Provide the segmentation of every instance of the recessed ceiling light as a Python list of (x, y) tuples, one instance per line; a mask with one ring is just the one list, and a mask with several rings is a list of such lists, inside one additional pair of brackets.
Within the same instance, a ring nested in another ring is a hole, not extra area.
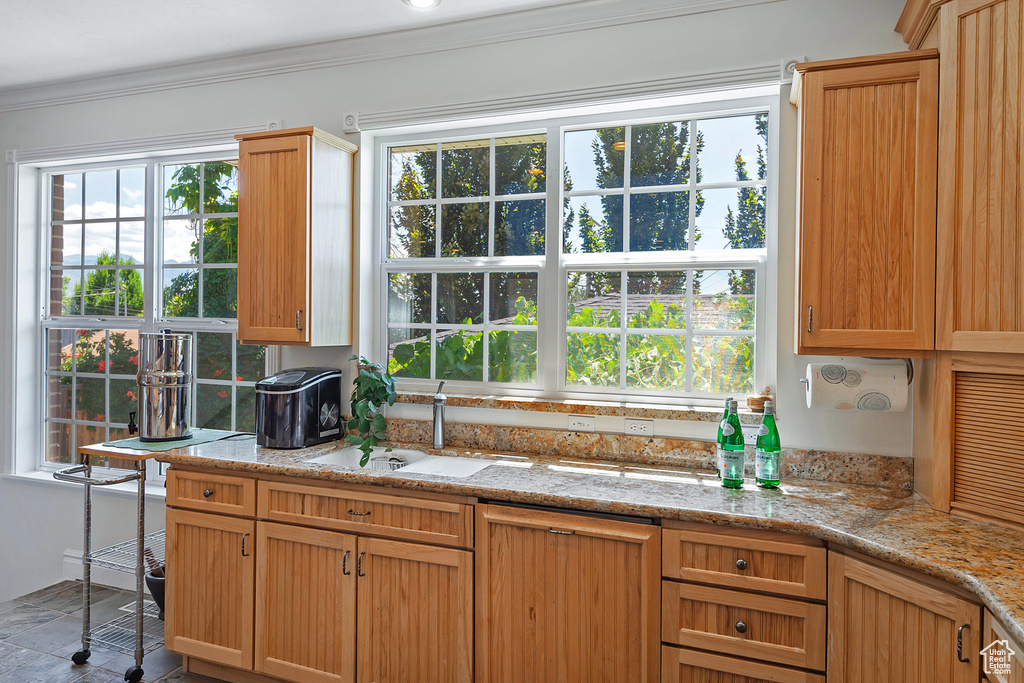
[(436, 7), (440, 4), (441, 0), (403, 0), (404, 3), (411, 7), (418, 9), (428, 9)]

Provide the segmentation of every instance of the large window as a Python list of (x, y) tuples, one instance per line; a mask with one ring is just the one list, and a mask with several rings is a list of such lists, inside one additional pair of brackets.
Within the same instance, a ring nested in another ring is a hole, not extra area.
[(535, 130), (459, 135), (456, 130), (431, 139), (396, 138), (380, 144), (387, 171), (382, 178), (380, 350), (391, 371), (414, 386), (443, 378), (461, 383), (464, 388), (557, 395), (714, 397), (752, 391), (763, 379), (763, 305), (767, 264), (769, 176), (769, 106), (670, 115), (611, 122), (557, 120)]
[(237, 197), (237, 168), (234, 160), (213, 159), (196, 162), (161, 163), (151, 160), (115, 168), (58, 169), (46, 174), (48, 300), (42, 322), (45, 365), (45, 463), (70, 463), (78, 446), (126, 438), (129, 413), (138, 409), (139, 333), (166, 329), (193, 334), (193, 374), (196, 382), (191, 422), (193, 426), (250, 431), (254, 428), (255, 382), (265, 374), (265, 347), (241, 345), (236, 341)]

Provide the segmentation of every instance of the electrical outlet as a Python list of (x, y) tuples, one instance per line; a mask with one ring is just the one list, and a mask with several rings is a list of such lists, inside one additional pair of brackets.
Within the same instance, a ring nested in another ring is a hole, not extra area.
[(760, 425), (741, 425), (741, 429), (744, 439), (744, 443), (749, 446), (756, 445), (757, 433)]
[(625, 428), (624, 432), (626, 435), (649, 436), (653, 436), (654, 430), (654, 420), (645, 418), (625, 418)]
[(568, 420), (568, 428), (570, 431), (583, 432), (594, 432), (595, 430), (596, 419), (594, 416), (578, 415), (569, 415)]

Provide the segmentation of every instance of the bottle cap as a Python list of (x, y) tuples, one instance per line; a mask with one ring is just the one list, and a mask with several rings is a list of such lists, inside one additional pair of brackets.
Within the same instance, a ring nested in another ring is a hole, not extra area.
[(767, 399), (764, 403), (764, 414), (774, 414), (774, 406), (773, 401)]

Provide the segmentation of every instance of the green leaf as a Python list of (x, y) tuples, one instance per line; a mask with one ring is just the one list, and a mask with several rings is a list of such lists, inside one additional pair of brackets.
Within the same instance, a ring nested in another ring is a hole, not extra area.
[(384, 431), (386, 427), (386, 420), (384, 416), (378, 413), (373, 419), (373, 425), (376, 430), (380, 431)]

